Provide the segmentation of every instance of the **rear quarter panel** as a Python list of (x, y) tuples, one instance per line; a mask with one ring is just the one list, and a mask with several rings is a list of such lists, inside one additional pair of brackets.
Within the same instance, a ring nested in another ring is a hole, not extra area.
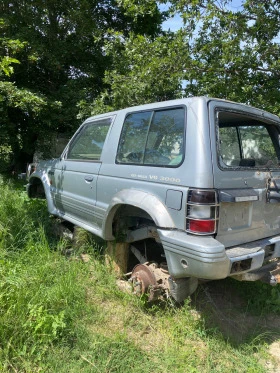
[[(195, 99), (179, 100), (171, 102), (148, 105), (144, 107), (128, 109), (123, 111), (118, 114), (110, 134), (106, 148), (102, 154), (102, 163), (97, 184), (97, 202), (96, 206), (98, 214), (99, 225), (101, 225), (107, 210), (114, 195), (125, 189), (140, 190), (151, 194), (157, 197), (166, 207), (173, 221), (176, 228), (185, 230), (185, 210), (188, 187), (207, 188), (213, 188), (213, 183), (212, 164), (207, 105), (204, 98)], [(116, 158), (118, 143), (123, 123), (127, 114), (136, 111), (158, 108), (163, 108), (172, 107), (173, 105), (177, 107), (181, 105), (186, 107), (186, 135), (184, 161), (180, 166), (175, 168), (122, 164), (116, 164)], [(180, 193), (182, 195), (180, 209), (178, 209), (178, 202), (177, 197)], [(176, 200), (173, 205), (173, 197)]]

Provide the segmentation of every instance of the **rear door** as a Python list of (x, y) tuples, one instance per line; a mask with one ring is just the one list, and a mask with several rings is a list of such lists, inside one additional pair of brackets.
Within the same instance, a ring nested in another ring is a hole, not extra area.
[(280, 170), (279, 166), (280, 154), (279, 140), (280, 128), (280, 123), (277, 117), (246, 106), (216, 101), (210, 101), (209, 106), (209, 111), (212, 141), (214, 184), (219, 193), (220, 207), (217, 239), (228, 247), (245, 243), (280, 234), (280, 194), (277, 189), (280, 179)]

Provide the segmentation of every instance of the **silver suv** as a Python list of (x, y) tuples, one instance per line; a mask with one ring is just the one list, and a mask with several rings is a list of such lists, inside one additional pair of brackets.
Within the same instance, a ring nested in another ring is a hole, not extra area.
[(242, 280), (262, 280), (272, 284), (280, 283), (279, 267), (280, 248), (280, 120), (277, 116), (242, 104), (203, 97), (197, 97), (149, 104), (91, 117), (84, 122), (67, 145), (60, 158), (37, 164), (34, 172), (29, 175), (28, 192), (30, 198), (44, 196), (47, 200), (49, 212), (89, 231), (105, 240), (126, 243), (131, 257), (128, 262), (132, 270), (131, 281), (137, 293), (149, 292), (151, 299), (163, 291), (171, 295), (180, 302), (195, 290), (199, 279), (222, 279), (229, 276)]

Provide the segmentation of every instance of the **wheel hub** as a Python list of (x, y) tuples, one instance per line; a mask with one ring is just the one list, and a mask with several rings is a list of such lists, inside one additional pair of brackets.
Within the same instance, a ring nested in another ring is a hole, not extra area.
[(154, 273), (150, 270), (148, 266), (143, 264), (140, 264), (135, 266), (132, 272), (130, 281), (131, 281), (133, 288), (135, 294), (139, 296), (140, 296), (144, 294), (149, 294), (151, 290), (152, 289), (157, 286), (157, 282)]

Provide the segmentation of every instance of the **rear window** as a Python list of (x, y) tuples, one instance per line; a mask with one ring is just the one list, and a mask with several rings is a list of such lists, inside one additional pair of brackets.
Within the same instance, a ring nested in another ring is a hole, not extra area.
[(232, 168), (256, 167), (261, 168), (279, 167), (280, 152), (279, 145), (279, 127), (273, 124), (269, 124), (266, 122), (243, 114), (228, 112), (218, 112), (218, 146), (219, 162), (221, 167)]

